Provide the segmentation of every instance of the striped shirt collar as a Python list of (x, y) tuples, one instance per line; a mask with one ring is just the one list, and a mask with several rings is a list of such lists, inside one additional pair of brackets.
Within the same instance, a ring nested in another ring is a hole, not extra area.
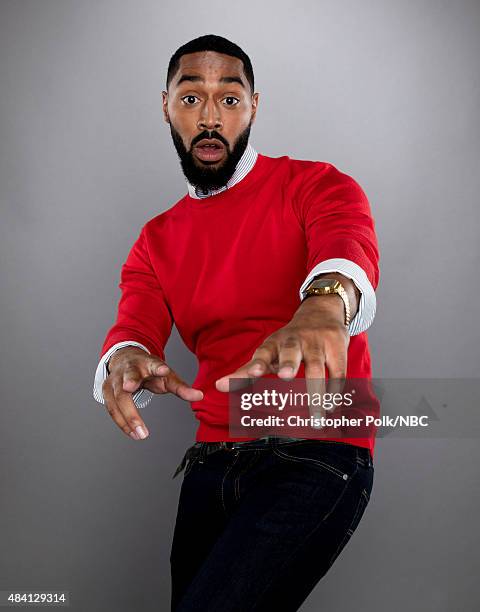
[(225, 186), (212, 190), (208, 190), (205, 194), (201, 188), (196, 188), (186, 179), (189, 194), (191, 198), (200, 199), (214, 195), (232, 187), (244, 178), (253, 167), (257, 159), (258, 153), (249, 142), (245, 150), (236, 166), (235, 170), (231, 177), (227, 182)]

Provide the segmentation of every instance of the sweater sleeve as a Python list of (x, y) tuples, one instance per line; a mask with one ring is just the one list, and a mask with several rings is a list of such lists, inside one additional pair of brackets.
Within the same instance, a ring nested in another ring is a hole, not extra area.
[(331, 164), (320, 162), (313, 162), (313, 167), (305, 172), (303, 179), (295, 193), (294, 200), (297, 215), (305, 233), (307, 249), (307, 271), (309, 275), (315, 267), (328, 260), (348, 260), (363, 270), (371, 286), (375, 291), (379, 281), (379, 253), (374, 221), (366, 194), (357, 182), (351, 177), (341, 172)]
[[(148, 243), (144, 226), (121, 268), (119, 287), (121, 291), (121, 295), (118, 305), (116, 320), (113, 326), (108, 330), (101, 349), (100, 356), (101, 361), (115, 344), (123, 343), (139, 346), (165, 360), (164, 348), (171, 333), (173, 323), (173, 317), (158, 278), (152, 266), (148, 250)], [(102, 402), (103, 398), (96, 383), (97, 393), (93, 392), (96, 400)]]

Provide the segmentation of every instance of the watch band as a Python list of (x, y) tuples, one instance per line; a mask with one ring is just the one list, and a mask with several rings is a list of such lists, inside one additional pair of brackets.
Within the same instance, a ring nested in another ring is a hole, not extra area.
[(349, 299), (344, 287), (337, 279), (329, 278), (323, 278), (315, 277), (307, 286), (303, 293), (303, 299), (302, 301), (311, 296), (316, 295), (321, 295), (338, 294), (343, 300), (345, 308), (345, 319), (344, 324), (348, 327), (351, 321), (351, 317)]

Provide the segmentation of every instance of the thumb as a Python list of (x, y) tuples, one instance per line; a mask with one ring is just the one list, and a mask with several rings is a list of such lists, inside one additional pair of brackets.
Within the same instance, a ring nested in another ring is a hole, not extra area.
[(167, 391), (168, 391), (176, 395), (181, 399), (188, 401), (200, 401), (203, 397), (203, 392), (190, 386), (174, 371), (170, 369), (170, 373), (165, 377)]

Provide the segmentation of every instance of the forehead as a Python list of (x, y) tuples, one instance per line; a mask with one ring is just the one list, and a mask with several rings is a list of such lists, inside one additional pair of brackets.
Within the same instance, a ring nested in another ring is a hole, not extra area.
[(179, 64), (179, 68), (173, 80), (176, 85), (183, 75), (188, 74), (192, 74), (200, 76), (207, 80), (217, 80), (223, 76), (236, 76), (240, 77), (243, 83), (247, 84), (243, 69), (243, 62), (238, 58), (212, 51), (204, 51), (186, 54), (180, 57)]

